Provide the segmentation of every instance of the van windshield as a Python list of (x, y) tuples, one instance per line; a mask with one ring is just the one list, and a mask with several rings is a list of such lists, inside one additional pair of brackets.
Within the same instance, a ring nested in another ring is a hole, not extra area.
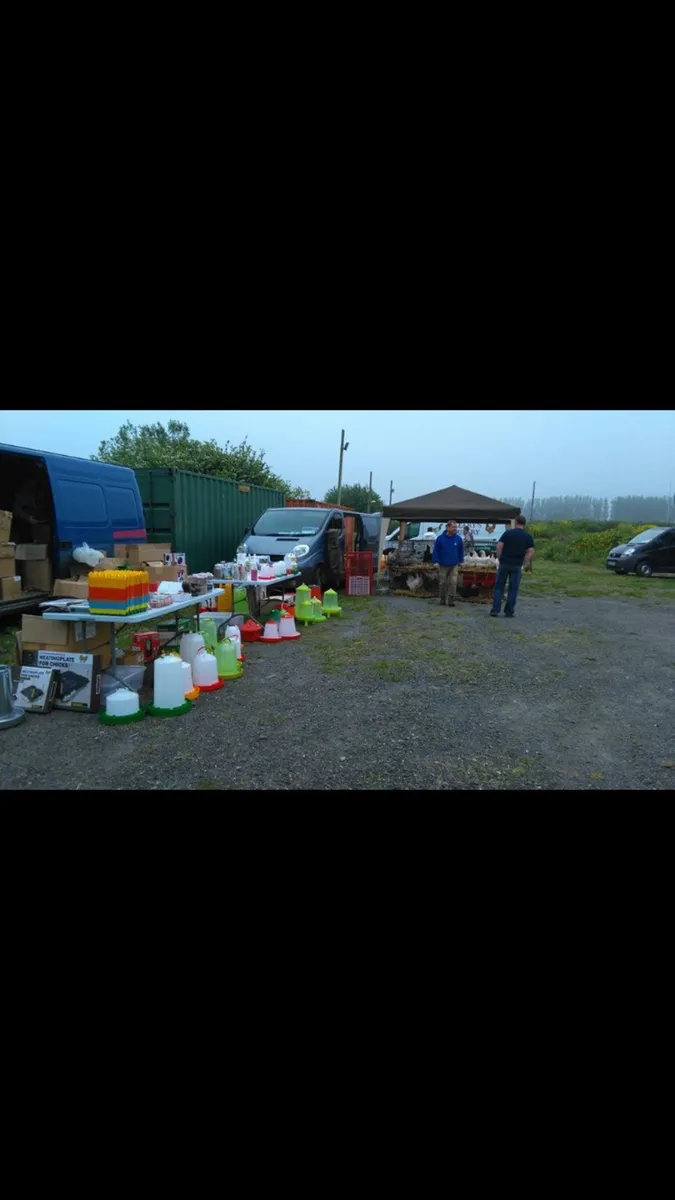
[(644, 543), (650, 541), (658, 535), (664, 532), (664, 528), (651, 528), (640, 533), (631, 539), (628, 544)]
[(325, 514), (318, 515), (315, 510), (296, 508), (269, 510), (263, 514), (255, 523), (251, 531), (252, 536), (310, 537), (317, 534), (325, 520)]

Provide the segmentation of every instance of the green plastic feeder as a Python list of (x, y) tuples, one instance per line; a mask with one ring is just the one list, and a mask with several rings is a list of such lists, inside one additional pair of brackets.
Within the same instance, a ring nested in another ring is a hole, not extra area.
[(310, 600), (311, 594), (310, 588), (306, 584), (301, 584), (296, 588), (295, 595), (295, 603), (300, 605)]
[(216, 660), (219, 679), (224, 679), (231, 680), (239, 678), (243, 672), (241, 665), (238, 660), (237, 655), (237, 649), (234, 643), (231, 639), (226, 637), (215, 645), (214, 651)]
[(311, 600), (309, 599), (298, 600), (296, 593), (295, 612), (295, 618), (296, 622), (301, 622), (306, 626), (310, 623), (314, 623), (314, 613)]
[(234, 613), (239, 614), (248, 615), (249, 611), (248, 606), (247, 593), (245, 588), (240, 586), (234, 586), (233, 591), (233, 599)]
[(200, 631), (204, 638), (205, 647), (215, 649), (218, 641), (217, 626), (214, 618), (210, 617), (202, 617), (200, 623)]
[(342, 610), (338, 603), (338, 597), (335, 589), (329, 589), (324, 593), (322, 611), (326, 616), (341, 615)]
[(327, 618), (322, 614), (322, 604), (317, 598), (313, 598), (310, 602), (313, 614), (312, 619), (314, 623), (324, 622)]

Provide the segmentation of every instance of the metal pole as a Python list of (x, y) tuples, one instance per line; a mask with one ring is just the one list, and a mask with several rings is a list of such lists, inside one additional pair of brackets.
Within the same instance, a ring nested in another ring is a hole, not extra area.
[(371, 470), (369, 480), (369, 487), (368, 508), (368, 512), (371, 513), (372, 503), (372, 472)]
[(531, 501), (530, 512), (530, 521), (532, 521), (535, 495), (535, 491), (536, 481), (534, 481), (533, 484)]
[(389, 500), (389, 504), (391, 507), (393, 492), (394, 492), (393, 481), (390, 481)]
[(341, 441), (339, 463), (338, 488), (337, 489), (337, 503), (339, 506), (341, 502), (342, 480), (343, 461), (344, 445), (344, 428), (341, 432)]

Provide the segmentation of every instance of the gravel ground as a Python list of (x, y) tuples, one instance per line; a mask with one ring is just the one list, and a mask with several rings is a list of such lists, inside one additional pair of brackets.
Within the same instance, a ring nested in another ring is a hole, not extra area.
[(485, 605), (463, 603), (452, 609), (412, 598), (386, 596), (344, 602), (345, 616), (304, 631), (300, 641), (277, 646), (249, 645), (243, 678), (212, 694), (202, 695), (187, 716), (117, 728), (103, 727), (94, 716), (55, 711), (46, 717), (29, 715), (21, 726), (1, 732), (0, 789), (257, 789), (455, 789), (673, 789), (675, 777), (675, 606), (628, 599), (520, 598), (515, 620), (490, 619)]

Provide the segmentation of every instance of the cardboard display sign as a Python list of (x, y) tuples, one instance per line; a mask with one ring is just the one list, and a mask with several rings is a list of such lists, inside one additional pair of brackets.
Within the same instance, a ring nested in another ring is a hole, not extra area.
[(101, 695), (101, 678), (102, 668), (100, 656), (44, 650), (32, 651), (23, 649), (23, 666), (31, 666), (43, 668), (51, 668), (59, 673), (59, 680), (54, 704), (54, 708), (69, 710), (75, 712), (96, 712), (100, 709)]
[(53, 708), (59, 681), (59, 672), (52, 668), (22, 666), (18, 682), (16, 686), (16, 705), (28, 712), (44, 714), (50, 712)]

